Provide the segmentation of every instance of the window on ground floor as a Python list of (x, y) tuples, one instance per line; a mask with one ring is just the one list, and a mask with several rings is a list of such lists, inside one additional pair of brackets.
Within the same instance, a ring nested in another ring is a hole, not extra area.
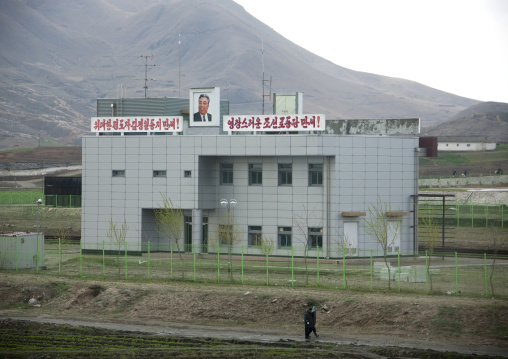
[(292, 228), (290, 227), (279, 227), (278, 230), (278, 246), (281, 247), (288, 247), (292, 246)]
[(248, 229), (248, 245), (253, 246), (258, 246), (261, 244), (262, 236), (262, 227), (260, 226), (249, 226)]
[(308, 231), (308, 246), (312, 248), (318, 247), (322, 247), (323, 236), (323, 232), (322, 228), (309, 228)]

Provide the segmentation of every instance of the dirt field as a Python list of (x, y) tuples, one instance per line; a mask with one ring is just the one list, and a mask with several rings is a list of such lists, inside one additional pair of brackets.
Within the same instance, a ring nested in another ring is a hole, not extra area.
[[(232, 285), (200, 285), (175, 281), (160, 283), (128, 282), (123, 280), (99, 282), (75, 279), (1, 272), (0, 289), (0, 317), (2, 321), (0, 339), (20, 327), (27, 333), (34, 331), (44, 331), (48, 323), (84, 325), (111, 330), (127, 330), (138, 339), (159, 333), (171, 337), (202, 338), (216, 338), (222, 341), (245, 340), (251, 343), (306, 343), (303, 337), (303, 313), (308, 305), (319, 306), (317, 321), (319, 339), (303, 345), (332, 346), (324, 351), (334, 357), (360, 345), (363, 349), (356, 357), (374, 357), (370, 349), (393, 347), (389, 350), (422, 349), (433, 349), (439, 352), (427, 357), (440, 358), (444, 351), (470, 354), (508, 356), (508, 302), (499, 300), (450, 296), (399, 295), (395, 293), (364, 293), (332, 290)], [(27, 326), (16, 321), (5, 321), (5, 318), (28, 319), (35, 322)], [(5, 345), (0, 345), (0, 358), (10, 351)], [(48, 350), (55, 352), (57, 343)], [(46, 344), (51, 340), (49, 335)]]

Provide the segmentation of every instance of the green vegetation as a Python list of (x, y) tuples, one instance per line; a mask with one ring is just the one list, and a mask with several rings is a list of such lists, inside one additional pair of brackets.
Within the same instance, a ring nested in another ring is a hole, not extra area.
[(0, 150), (0, 153), (18, 153), (27, 152), (31, 152), (35, 149), (33, 148), (17, 148), (19, 149), (14, 149)]
[(457, 170), (457, 176), (461, 176), (462, 170), (467, 169), (469, 176), (482, 176), (494, 175), (495, 170), (499, 168), (504, 169), (505, 174), (508, 174), (508, 145), (498, 145), (495, 151), (461, 152), (439, 152), (437, 158), (429, 157), (420, 157), (419, 161), (420, 171), (420, 178), (424, 178), (430, 176), (434, 178), (440, 176), (446, 178), (451, 176), (453, 171)]

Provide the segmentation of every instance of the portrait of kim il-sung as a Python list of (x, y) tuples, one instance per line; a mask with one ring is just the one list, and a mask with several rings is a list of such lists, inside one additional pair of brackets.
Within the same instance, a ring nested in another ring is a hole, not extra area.
[(194, 88), (190, 90), (190, 99), (189, 118), (190, 126), (209, 126), (211, 127), (220, 125), (220, 90), (217, 86), (212, 88)]

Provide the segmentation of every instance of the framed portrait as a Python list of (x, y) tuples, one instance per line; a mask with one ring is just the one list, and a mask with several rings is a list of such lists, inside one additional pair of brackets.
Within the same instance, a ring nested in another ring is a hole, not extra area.
[(189, 104), (190, 104), (189, 113), (189, 127), (216, 127), (220, 126), (220, 87), (213, 87), (211, 88), (194, 88), (190, 89)]

